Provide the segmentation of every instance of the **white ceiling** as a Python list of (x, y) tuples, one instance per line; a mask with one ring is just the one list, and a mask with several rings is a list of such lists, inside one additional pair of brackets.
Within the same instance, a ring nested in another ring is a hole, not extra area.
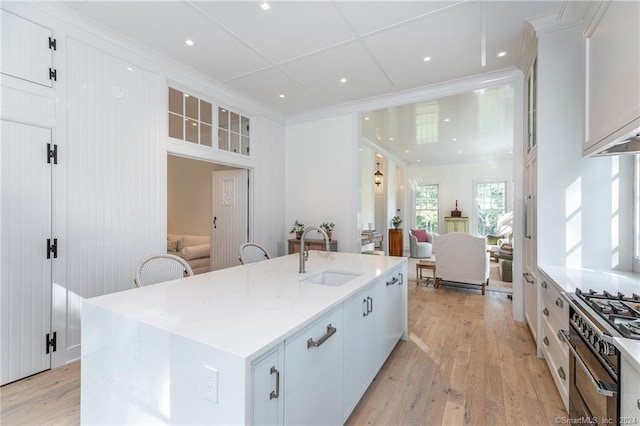
[[(526, 19), (561, 12), (565, 1), (269, 1), (270, 9), (265, 11), (258, 1), (92, 1), (61, 2), (78, 13), (109, 27), (174, 59), (286, 116), (301, 112), (422, 87), (442, 82), (515, 67)], [(458, 117), (449, 127), (458, 127), (452, 134), (446, 127), (440, 130), (439, 135), (458, 138), (458, 145), (470, 140), (476, 144), (499, 140), (513, 144), (504, 137), (505, 118), (501, 115), (481, 110), (488, 102), (478, 103), (474, 93), (437, 102), (441, 116)], [(390, 152), (414, 162), (418, 151), (428, 153), (431, 163), (436, 158), (426, 144), (419, 151), (417, 141), (409, 139), (415, 132), (415, 106), (396, 108), (390, 113), (410, 116), (394, 121), (408, 123), (405, 129), (384, 129), (385, 138), (392, 133), (404, 143), (389, 145)], [(461, 150), (443, 139), (439, 145), (449, 147), (446, 157)], [(502, 88), (485, 94), (511, 99)], [(496, 136), (477, 132), (497, 128)], [(403, 155), (406, 146), (414, 147), (413, 155)], [(370, 128), (376, 129), (373, 119), (383, 114), (371, 114)], [(193, 46), (185, 45), (187, 38), (195, 42)], [(469, 112), (477, 114), (475, 119), (464, 115)], [(493, 127), (491, 118), (502, 120)], [(377, 128), (381, 129), (387, 125), (379, 122)], [(463, 129), (464, 122), (474, 124)], [(462, 152), (477, 152), (468, 148)], [(477, 104), (466, 105), (466, 100)]]

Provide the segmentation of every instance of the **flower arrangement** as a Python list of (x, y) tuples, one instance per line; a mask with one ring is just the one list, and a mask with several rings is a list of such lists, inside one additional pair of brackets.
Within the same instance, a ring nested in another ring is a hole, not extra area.
[(398, 216), (394, 216), (391, 221), (391, 222), (395, 229), (399, 229), (398, 228), (402, 222), (402, 219)]
[(290, 233), (295, 233), (297, 239), (300, 239), (303, 231), (304, 231), (305, 225), (297, 220), (296, 219), (291, 230), (290, 229)]

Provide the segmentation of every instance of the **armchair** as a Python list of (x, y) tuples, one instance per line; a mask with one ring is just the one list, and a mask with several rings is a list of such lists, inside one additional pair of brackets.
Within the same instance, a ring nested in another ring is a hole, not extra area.
[(429, 234), (424, 230), (409, 230), (410, 256), (412, 258), (431, 258), (432, 254), (432, 246), (433, 236)]
[(484, 296), (485, 292), (485, 286), (489, 284), (490, 262), (486, 238), (479, 237), (464, 233), (458, 233), (457, 232), (436, 236), (434, 240), (434, 250), (437, 254), (437, 272), (436, 279), (438, 286), (441, 281), (470, 284), (480, 286)]

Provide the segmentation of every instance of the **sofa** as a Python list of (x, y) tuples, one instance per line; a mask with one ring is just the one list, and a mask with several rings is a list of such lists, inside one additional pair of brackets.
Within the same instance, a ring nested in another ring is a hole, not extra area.
[(470, 284), (480, 286), (483, 296), (485, 293), (485, 286), (489, 284), (490, 264), (490, 258), (487, 249), (487, 241), (485, 237), (474, 236), (466, 233), (453, 232), (434, 237), (433, 250), (437, 254), (436, 271), (436, 286), (440, 286), (441, 281)]
[(417, 229), (415, 230), (410, 230), (409, 233), (410, 257), (419, 259), (426, 258), (431, 258), (432, 254), (432, 247), (433, 235), (429, 234), (426, 230)]
[(195, 274), (207, 272), (211, 270), (210, 247), (210, 236), (203, 236), (183, 234), (167, 234), (167, 252), (181, 257), (187, 261)]

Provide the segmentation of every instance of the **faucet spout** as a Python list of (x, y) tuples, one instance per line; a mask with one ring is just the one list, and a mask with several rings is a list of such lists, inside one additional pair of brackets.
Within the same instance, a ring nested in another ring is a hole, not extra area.
[(325, 242), (325, 250), (330, 252), (330, 247), (329, 238), (326, 232), (322, 228), (315, 226), (309, 226), (303, 230), (300, 241), (299, 264), (299, 273), (305, 273), (305, 262), (308, 258), (308, 251), (305, 247), (304, 241), (305, 239), (305, 235), (311, 230), (316, 230), (322, 234)]

